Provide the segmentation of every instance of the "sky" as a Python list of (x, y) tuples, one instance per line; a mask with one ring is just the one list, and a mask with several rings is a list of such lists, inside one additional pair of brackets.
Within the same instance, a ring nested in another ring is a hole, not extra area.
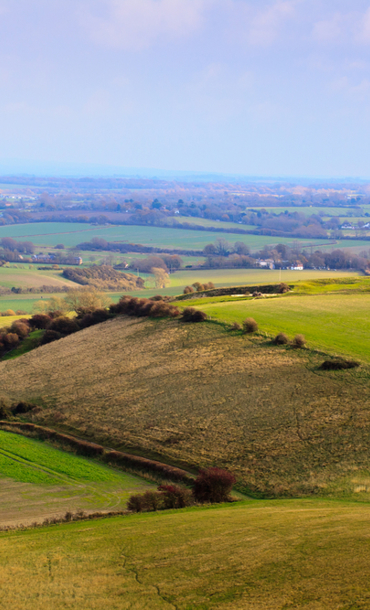
[(0, 0), (0, 171), (26, 172), (37, 166), (39, 174), (48, 168), (83, 166), (96, 173), (105, 168), (154, 168), (159, 170), (214, 172), (260, 176), (370, 177), (370, 0)]

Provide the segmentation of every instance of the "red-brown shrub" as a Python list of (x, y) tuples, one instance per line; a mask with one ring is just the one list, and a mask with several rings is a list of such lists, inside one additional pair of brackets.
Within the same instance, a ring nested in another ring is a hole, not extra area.
[(60, 339), (62, 338), (62, 334), (56, 331), (47, 329), (43, 335), (43, 336), (41, 340), (40, 345), (44, 345)]
[(19, 336), (15, 333), (10, 333), (10, 332), (2, 336), (2, 341), (6, 349), (11, 350), (9, 349), (14, 349), (18, 345), (20, 341)]
[(130, 496), (127, 503), (127, 507), (129, 511), (136, 512), (136, 513), (141, 512), (145, 509), (145, 505), (144, 496), (139, 494), (135, 494), (131, 496)]
[(183, 508), (189, 506), (193, 503), (193, 496), (191, 490), (185, 488), (170, 484), (163, 484), (158, 487), (158, 491), (160, 491), (163, 495), (163, 502), (164, 508), (168, 509), (175, 508)]
[(201, 471), (194, 483), (193, 492), (195, 499), (200, 502), (204, 502), (217, 503), (227, 501), (232, 488), (236, 481), (234, 475), (225, 470), (216, 467), (212, 467)]
[(186, 286), (184, 289), (183, 294), (187, 294), (194, 293), (194, 288), (191, 286)]
[(45, 314), (35, 314), (30, 318), (29, 322), (32, 328), (37, 329), (46, 329), (50, 323), (51, 321), (51, 317)]
[(292, 343), (292, 347), (297, 348), (299, 349), (304, 347), (306, 343), (305, 337), (301, 334), (297, 334), (294, 338)]
[(201, 322), (207, 319), (207, 315), (206, 313), (191, 307), (189, 307), (184, 309), (182, 314), (182, 318), (184, 322)]
[(258, 325), (256, 321), (252, 318), (247, 318), (243, 323), (243, 329), (245, 333), (253, 333), (257, 331), (258, 329)]
[(277, 335), (276, 336), (274, 340), (275, 345), (285, 345), (289, 343), (289, 339), (287, 335), (284, 333), (282, 332)]
[(64, 316), (62, 316), (55, 319), (50, 323), (49, 330), (55, 331), (64, 335), (68, 335), (78, 331), (80, 328), (77, 322), (74, 320)]
[(14, 322), (13, 323), (10, 328), (10, 332), (17, 334), (20, 339), (22, 339), (28, 336), (31, 330), (29, 324), (24, 322), (20, 320)]

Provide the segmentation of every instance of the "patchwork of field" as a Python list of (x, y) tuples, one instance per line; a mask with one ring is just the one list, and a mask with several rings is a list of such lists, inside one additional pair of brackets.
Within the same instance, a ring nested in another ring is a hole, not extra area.
[[(153, 456), (195, 468), (216, 464), (235, 471), (241, 490), (273, 495), (320, 494), (369, 501), (370, 441), (370, 423), (368, 415), (370, 384), (367, 366), (353, 371), (323, 372), (318, 369), (324, 358), (314, 353), (277, 347), (261, 336), (248, 338), (214, 323), (191, 325), (169, 320), (160, 321), (119, 317), (37, 349), (16, 359), (0, 363), (0, 383), (3, 395), (12, 401), (27, 400), (43, 407), (33, 417), (33, 421), (94, 438), (103, 445)], [(23, 383), (13, 384), (20, 377)]]
[(369, 607), (370, 585), (367, 576), (370, 571), (369, 536), (370, 519), (368, 507), (360, 504), (301, 500), (249, 502), (209, 509), (190, 509), (159, 514), (153, 513), (81, 523), (65, 524), (41, 529), (0, 534), (1, 607), (23, 610), (61, 610), (68, 607), (77, 610), (94, 610), (102, 607), (111, 610), (211, 609), (232, 610), (280, 610), (284, 608), (304, 608), (308, 610), (349, 609), (365, 609)]
[(153, 485), (138, 477), (112, 469), (88, 459), (58, 450), (45, 443), (0, 430), (0, 526), (8, 525), (27, 524), (41, 521), (45, 518), (64, 516), (67, 511), (75, 512), (82, 509), (86, 512), (117, 510), (124, 510), (129, 494), (153, 489)]

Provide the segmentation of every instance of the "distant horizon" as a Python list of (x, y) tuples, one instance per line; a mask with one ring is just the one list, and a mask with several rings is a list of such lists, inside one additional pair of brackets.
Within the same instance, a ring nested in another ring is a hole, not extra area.
[(246, 174), (214, 171), (161, 169), (157, 168), (137, 167), (124, 167), (100, 164), (60, 162), (51, 163), (40, 161), (25, 161), (9, 160), (5, 162), (0, 160), (0, 176), (7, 177), (20, 177), (41, 178), (45, 177), (66, 178), (103, 178), (107, 179), (122, 178), (132, 179), (136, 178), (152, 180), (171, 180), (175, 181), (180, 179), (187, 180), (214, 181), (218, 179), (231, 182), (239, 180), (254, 182), (269, 181), (288, 182), (295, 181), (299, 182), (316, 181), (335, 183), (358, 182), (365, 182), (370, 181), (370, 177), (358, 176), (303, 175), (292, 175)]

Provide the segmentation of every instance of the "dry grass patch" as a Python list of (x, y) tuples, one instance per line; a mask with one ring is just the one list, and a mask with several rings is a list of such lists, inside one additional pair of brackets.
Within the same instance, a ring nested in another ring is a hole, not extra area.
[(309, 352), (277, 350), (261, 339), (232, 335), (214, 324), (185, 325), (176, 321), (156, 321), (121, 317), (90, 328), (52, 344), (44, 346), (15, 360), (0, 363), (0, 383), (4, 394), (14, 401), (26, 400), (40, 404), (44, 408), (32, 417), (35, 422), (70, 430), (105, 445), (128, 451), (138, 450), (148, 457), (156, 456), (174, 463), (205, 467), (215, 465), (232, 470), (249, 490), (271, 494), (328, 493), (328, 482), (341, 478), (356, 468), (370, 469), (369, 445), (370, 441), (369, 412), (370, 387), (366, 371), (317, 372), (323, 358), (310, 360)]

